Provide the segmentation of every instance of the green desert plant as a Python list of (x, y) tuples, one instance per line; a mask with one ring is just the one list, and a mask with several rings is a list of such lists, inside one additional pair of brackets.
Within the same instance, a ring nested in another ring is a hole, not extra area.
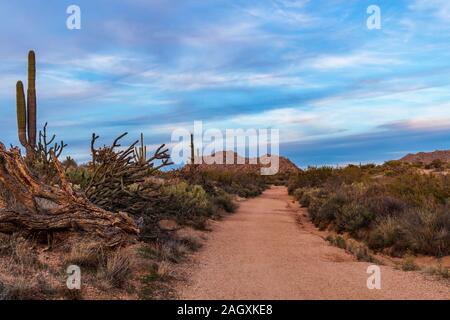
[(25, 101), (24, 87), (22, 81), (18, 81), (16, 85), (17, 112), (18, 134), (20, 142), (26, 150), (27, 156), (28, 158), (33, 159), (35, 154), (36, 140), (36, 118), (37, 114), (35, 82), (36, 76), (36, 63), (34, 51), (29, 51), (28, 58), (28, 79), (27, 100)]

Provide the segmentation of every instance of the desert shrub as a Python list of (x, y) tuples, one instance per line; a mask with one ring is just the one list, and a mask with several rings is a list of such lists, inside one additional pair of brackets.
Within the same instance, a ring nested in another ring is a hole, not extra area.
[(447, 208), (424, 209), (412, 209), (405, 212), (400, 217), (399, 224), (409, 249), (416, 253), (421, 253), (442, 256), (450, 253), (450, 213), (447, 206)]
[(450, 177), (440, 175), (428, 174), (421, 174), (417, 172), (407, 172), (409, 173), (399, 175), (385, 181), (385, 189), (388, 194), (395, 196), (410, 204), (412, 207), (425, 207), (429, 206), (430, 202), (435, 202), (441, 204), (445, 204), (450, 195)]
[(222, 190), (230, 194), (238, 195), (246, 198), (258, 196), (267, 188), (269, 182), (265, 177), (255, 173), (241, 172), (235, 172), (223, 170), (212, 170), (203, 170), (195, 174), (195, 176), (184, 177), (183, 172), (181, 173), (182, 177), (187, 179), (192, 184), (197, 184), (202, 186), (209, 195), (215, 195)]
[(317, 193), (312, 193), (314, 194), (304, 194), (301, 200), (301, 204), (308, 203), (308, 209), (314, 223), (318, 223), (321, 222), (317, 220), (317, 216), (320, 209), (326, 201), (326, 198), (321, 195)]
[(298, 201), (303, 195), (303, 194), (305, 191), (305, 189), (303, 188), (297, 188), (291, 193), (294, 198)]
[(449, 254), (450, 220), (447, 203), (450, 198), (450, 176), (438, 174), (424, 174), (421, 170), (409, 164), (393, 161), (380, 166), (371, 165), (359, 166), (350, 166), (343, 168), (312, 168), (297, 175), (290, 180), (290, 191), (302, 206), (308, 207), (313, 222), (322, 229), (329, 227), (339, 232), (347, 232), (359, 239), (366, 241), (370, 248), (380, 250), (388, 247), (391, 254), (403, 254), (409, 250), (414, 253), (440, 255)]
[(340, 215), (340, 212), (347, 201), (342, 195), (334, 194), (327, 198), (317, 211), (317, 213), (315, 216), (315, 222), (318, 223), (323, 224), (323, 223), (327, 224), (333, 221), (335, 217)]
[(229, 213), (235, 212), (236, 211), (238, 206), (235, 204), (231, 196), (228, 194), (224, 192), (220, 192), (218, 195), (213, 197), (213, 203), (218, 207), (224, 210)]
[(439, 171), (444, 169), (446, 166), (445, 162), (439, 159), (434, 159), (430, 164), (425, 166), (426, 169), (435, 169)]
[(396, 217), (388, 216), (378, 218), (378, 219), (373, 230), (370, 235), (368, 241), (369, 246), (374, 249), (380, 249), (393, 246), (393, 245), (398, 243), (402, 236), (401, 229), (398, 219)]
[(66, 176), (69, 181), (74, 185), (77, 190), (77, 188), (83, 190), (88, 186), (88, 185), (92, 176), (92, 172), (88, 167), (84, 166), (68, 166), (65, 171)]
[(163, 194), (168, 195), (168, 200), (165, 204), (166, 215), (176, 218), (178, 222), (183, 223), (190, 221), (195, 220), (195, 217), (201, 216), (205, 217), (212, 214), (212, 208), (210, 200), (207, 194), (201, 186), (197, 185), (192, 186), (184, 182), (179, 182), (181, 183), (165, 186), (163, 189)]
[(404, 259), (401, 266), (403, 271), (415, 271), (419, 269), (418, 265), (415, 262), (413, 257), (409, 255), (404, 258)]
[(373, 214), (364, 206), (354, 202), (343, 205), (340, 211), (337, 212), (336, 217), (336, 224), (339, 231), (346, 231), (354, 234), (360, 229), (366, 227), (370, 224), (373, 219)]
[(317, 188), (317, 189), (311, 188), (313, 189), (302, 189), (302, 192), (298, 192), (298, 193), (300, 196), (300, 198), (298, 198), (299, 203), (304, 207), (310, 207), (312, 200), (321, 196), (321, 190)]
[(387, 216), (396, 215), (408, 208), (408, 204), (401, 200), (391, 196), (387, 195), (381, 195), (371, 196), (368, 194), (363, 200), (368, 209), (377, 217), (383, 217)]
[(346, 249), (347, 246), (346, 241), (343, 237), (339, 236), (336, 236), (332, 242), (333, 244), (342, 249)]
[(312, 188), (321, 186), (332, 176), (333, 172), (333, 168), (329, 167), (324, 167), (318, 168), (314, 167), (310, 167), (305, 171), (301, 171), (291, 177), (288, 186), (288, 190), (291, 195), (295, 189), (302, 188)]
[(189, 252), (189, 247), (184, 243), (178, 239), (169, 239), (165, 241), (158, 241), (153, 243), (149, 246), (141, 250), (141, 253), (144, 257), (161, 261), (167, 261), (175, 263), (179, 263), (183, 260), (185, 255)]
[(349, 241), (348, 239), (346, 246), (346, 250), (353, 255), (359, 260), (357, 261), (364, 261), (373, 262), (375, 261), (373, 257), (371, 256), (369, 248), (363, 243), (355, 241), (351, 239)]

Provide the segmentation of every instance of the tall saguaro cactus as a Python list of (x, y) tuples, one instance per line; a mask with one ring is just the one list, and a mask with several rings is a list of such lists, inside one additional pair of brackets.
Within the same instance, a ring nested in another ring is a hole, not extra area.
[(36, 123), (37, 119), (36, 92), (35, 85), (36, 81), (36, 64), (35, 55), (34, 51), (30, 51), (28, 55), (28, 79), (27, 102), (27, 106), (28, 128), (28, 142), (33, 149), (36, 145)]
[(30, 51), (28, 55), (28, 78), (27, 101), (25, 101), (24, 87), (22, 81), (18, 81), (16, 85), (17, 116), (19, 142), (25, 147), (27, 156), (28, 158), (33, 159), (35, 155), (36, 141), (36, 118), (37, 114), (35, 82), (36, 78), (36, 68), (35, 55), (34, 51)]

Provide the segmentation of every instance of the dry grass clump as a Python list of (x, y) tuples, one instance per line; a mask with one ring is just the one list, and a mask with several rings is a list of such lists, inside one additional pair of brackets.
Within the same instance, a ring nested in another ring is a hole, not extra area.
[(172, 272), (171, 267), (169, 262), (165, 261), (161, 261), (161, 262), (153, 264), (150, 269), (150, 272), (142, 278), (143, 283), (147, 283), (155, 281), (161, 281), (170, 279), (172, 276)]
[(450, 274), (449, 269), (445, 267), (441, 264), (440, 264), (436, 267), (429, 267), (424, 269), (424, 272), (428, 274), (437, 276), (443, 279), (448, 279), (450, 278)]
[(91, 269), (96, 269), (105, 262), (105, 253), (103, 248), (99, 244), (90, 242), (80, 242), (73, 245), (69, 253), (65, 258), (65, 264), (70, 265), (74, 265)]
[(37, 269), (40, 265), (35, 250), (34, 250), (31, 242), (27, 240), (16, 234), (12, 235), (0, 235), (0, 256), (7, 257), (7, 263), (5, 267), (7, 269), (11, 272), (20, 274), (24, 272), (29, 269), (33, 270)]
[(129, 254), (123, 250), (118, 251), (114, 252), (107, 256), (107, 260), (105, 265), (101, 272), (103, 277), (110, 283), (110, 285), (116, 288), (122, 288), (127, 281), (131, 275), (131, 260)]
[(94, 277), (99, 281), (104, 280), (111, 286), (115, 288), (123, 288), (127, 281), (131, 275), (131, 258), (129, 253), (125, 249), (121, 249), (114, 251), (108, 251), (97, 243), (85, 242), (74, 244), (70, 251), (63, 261), (68, 265), (71, 264), (90, 270), (95, 271)]
[(35, 285), (28, 279), (22, 277), (18, 277), (12, 284), (8, 285), (3, 284), (2, 288), (2, 292), (0, 294), (0, 300), (35, 300), (37, 291)]
[(420, 269), (418, 265), (415, 262), (413, 257), (409, 255), (407, 255), (404, 259), (401, 266), (403, 271), (415, 271)]
[(189, 248), (186, 244), (181, 241), (177, 239), (169, 239), (165, 241), (159, 241), (141, 250), (141, 253), (144, 257), (158, 260), (159, 261), (169, 261), (173, 263), (178, 263), (182, 261), (187, 253), (189, 253)]
[(0, 281), (0, 300), (33, 300), (44, 299), (50, 297), (54, 297), (57, 291), (46, 278), (43, 274), (37, 273), (38, 274), (21, 275), (14, 278), (14, 280), (7, 283)]
[(370, 252), (369, 248), (363, 243), (361, 243), (352, 239), (346, 239), (341, 236), (337, 235), (338, 236), (327, 235), (326, 240), (336, 247), (343, 249), (354, 256), (360, 261), (373, 262), (380, 264), (380, 262), (375, 259)]

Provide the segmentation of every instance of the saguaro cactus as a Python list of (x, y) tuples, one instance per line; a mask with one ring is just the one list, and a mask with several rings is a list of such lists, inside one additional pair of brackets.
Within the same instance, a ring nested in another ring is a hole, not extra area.
[(25, 103), (25, 98), (24, 89), (22, 81), (18, 81), (16, 85), (17, 116), (19, 142), (25, 147), (26, 151), (27, 157), (33, 159), (35, 155), (36, 141), (36, 117), (37, 113), (35, 84), (36, 74), (36, 70), (35, 55), (34, 51), (30, 51), (28, 57), (28, 79), (27, 100)]
[(36, 132), (37, 128), (36, 123), (37, 119), (36, 118), (37, 114), (35, 82), (36, 78), (36, 64), (35, 55), (34, 51), (30, 51), (28, 57), (28, 79), (27, 102), (27, 106), (28, 128), (28, 142), (33, 149), (36, 145)]

